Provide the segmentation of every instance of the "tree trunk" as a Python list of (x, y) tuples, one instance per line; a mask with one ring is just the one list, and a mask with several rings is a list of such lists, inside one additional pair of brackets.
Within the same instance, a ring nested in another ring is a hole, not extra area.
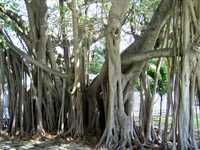
[(193, 109), (195, 105), (194, 106), (195, 98), (195, 91), (196, 83), (195, 85), (196, 81), (196, 70), (193, 70), (191, 74), (190, 85), (190, 103), (189, 108), (190, 110), (189, 115), (190, 113), (189, 128), (189, 132), (191, 145), (192, 145), (194, 149), (197, 149), (196, 140), (195, 142), (194, 127), (194, 111)]
[[(152, 142), (152, 137), (151, 130), (153, 127), (152, 121), (153, 107), (153, 103), (155, 100), (156, 93), (158, 81), (160, 69), (162, 61), (162, 59), (159, 59), (157, 63), (156, 70), (156, 76), (154, 81), (154, 85), (152, 94), (147, 94), (152, 96), (150, 96), (150, 97), (146, 99), (145, 107), (146, 109), (146, 119), (144, 124), (145, 126), (145, 141), (146, 143), (151, 142)], [(151, 92), (149, 89), (148, 91)], [(150, 89), (150, 87), (148, 88)]]
[(189, 108), (190, 92), (189, 94), (190, 88), (190, 73), (189, 54), (189, 46), (190, 40), (189, 42), (190, 34), (190, 20), (189, 13), (188, 2), (189, 1), (185, 0), (183, 2), (183, 10), (184, 8), (183, 15), (183, 23), (184, 23), (182, 31), (183, 31), (183, 45), (182, 49), (183, 51), (183, 55), (181, 64), (182, 69), (181, 80), (181, 95), (179, 103), (179, 116), (178, 120), (179, 130), (179, 146), (181, 150), (185, 150), (189, 148), (190, 146), (188, 139), (189, 139)]
[[(47, 34), (47, 7), (46, 0), (41, 1), (39, 0), (29, 1), (25, 0), (28, 12), (29, 23), (31, 28), (32, 40), (32, 48), (33, 52), (36, 52), (37, 57), (38, 61), (44, 64), (46, 64), (46, 51), (48, 35)], [(42, 110), (42, 105), (44, 98), (43, 98), (44, 78), (45, 75), (44, 72), (40, 69), (38, 67), (37, 72), (37, 97), (36, 101), (37, 113), (37, 132), (43, 135), (45, 134), (45, 132), (43, 128)]]
[(63, 82), (62, 97), (62, 102), (60, 111), (59, 115), (58, 126), (58, 134), (60, 134), (64, 133), (64, 122), (65, 108), (65, 96), (66, 82), (64, 78)]
[(2, 55), (2, 51), (0, 51), (0, 134), (3, 128), (3, 101), (4, 97), (3, 92), (3, 67), (2, 62), (3, 64)]
[(70, 134), (76, 136), (81, 136), (84, 134), (83, 121), (83, 89), (85, 85), (84, 84), (84, 73), (85, 75), (83, 68), (83, 56), (82, 58), (83, 53), (82, 48), (79, 46), (80, 42), (78, 28), (79, 19), (76, 0), (72, 0), (72, 12), (73, 32), (73, 44), (74, 64), (74, 83), (73, 88), (71, 94), (72, 94), (71, 103), (71, 114), (70, 127), (68, 133), (72, 133)]
[(171, 92), (169, 91), (167, 95), (167, 103), (166, 110), (165, 119), (164, 130), (162, 140), (163, 146), (167, 141), (168, 129), (168, 125), (169, 121), (167, 120), (169, 120), (170, 108), (170, 102), (172, 97), (171, 96)]
[(133, 138), (131, 135), (132, 135), (132, 127), (133, 123), (131, 119), (131, 117), (126, 115), (124, 107), (122, 83), (121, 82), (121, 62), (119, 45), (120, 41), (121, 23), (122, 20), (120, 20), (121, 16), (123, 16), (128, 6), (128, 1), (125, 1), (116, 0), (112, 1), (112, 6), (109, 15), (109, 19), (108, 26), (106, 32), (106, 40), (107, 60), (108, 71), (107, 69), (108, 77), (108, 89), (107, 87), (108, 93), (107, 101), (106, 118), (106, 125), (105, 130), (100, 141), (100, 144), (105, 143), (108, 148), (115, 148), (124, 149), (128, 143), (130, 147), (131, 146), (131, 142)]
[[(172, 90), (174, 86), (174, 94), (172, 98), (172, 102), (170, 103), (173, 103), (172, 108), (173, 108), (172, 111), (173, 111), (172, 114), (172, 128), (173, 144), (173, 150), (176, 150), (177, 146), (176, 147), (177, 139), (176, 141), (177, 137), (177, 124), (178, 108), (178, 102), (180, 98), (180, 86), (179, 88), (180, 82), (180, 66), (179, 68), (180, 64), (179, 62), (176, 58), (175, 62), (173, 64), (174, 68), (170, 74), (171, 74), (170, 77), (170, 83), (171, 85), (169, 90), (172, 91)], [(175, 79), (175, 83), (173, 85), (173, 83)], [(178, 67), (175, 67), (176, 66)]]
[(160, 102), (160, 107), (159, 120), (158, 129), (159, 127), (159, 132), (161, 132), (161, 128), (162, 116), (162, 105), (163, 99), (163, 95), (160, 95), (160, 99), (161, 97)]
[(22, 59), (21, 70), (21, 96), (20, 111), (20, 131), (21, 135), (23, 135), (24, 129), (24, 82), (25, 84), (24, 79), (25, 81), (24, 74), (24, 64)]

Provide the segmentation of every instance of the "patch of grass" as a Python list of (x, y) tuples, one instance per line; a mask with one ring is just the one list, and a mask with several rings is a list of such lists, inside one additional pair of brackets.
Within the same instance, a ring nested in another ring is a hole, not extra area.
[[(199, 127), (200, 130), (200, 115), (199, 113), (197, 118), (195, 113), (194, 115), (194, 123), (193, 121), (194, 125), (195, 130), (196, 129)], [(159, 116), (155, 115), (157, 116), (153, 116), (153, 119), (154, 125), (158, 125), (159, 123)], [(161, 119), (161, 126), (164, 126), (165, 120), (165, 116), (162, 116)], [(171, 115), (170, 117), (169, 115), (168, 122), (171, 123), (172, 119)]]
[[(158, 115), (154, 116), (153, 115), (153, 119), (154, 125), (158, 125), (159, 123), (159, 115), (157, 116)], [(164, 126), (165, 122), (165, 115), (162, 115), (161, 118), (161, 126)], [(172, 117), (170, 116), (169, 115), (168, 122), (171, 123)]]

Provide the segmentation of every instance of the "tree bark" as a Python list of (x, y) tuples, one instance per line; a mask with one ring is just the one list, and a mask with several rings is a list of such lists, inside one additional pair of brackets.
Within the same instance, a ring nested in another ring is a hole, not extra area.
[(185, 150), (189, 148), (190, 146), (188, 139), (189, 139), (189, 108), (190, 90), (190, 70), (191, 72), (189, 61), (189, 48), (190, 38), (189, 40), (190, 34), (190, 21), (188, 5), (187, 6), (188, 2), (189, 1), (185, 0), (183, 2), (183, 10), (184, 8), (183, 15), (183, 23), (184, 23), (182, 31), (183, 31), (183, 48), (182, 46), (183, 55), (181, 64), (182, 69), (181, 80), (181, 95), (179, 103), (179, 116), (178, 120), (179, 130), (179, 145), (181, 150)]
[[(32, 47), (33, 53), (36, 53), (38, 61), (41, 63), (46, 64), (46, 49), (48, 36), (47, 33), (47, 28), (48, 24), (47, 21), (47, 7), (46, 0), (40, 1), (41, 0), (37, 0), (31, 1), (25, 0), (26, 5), (28, 13), (29, 23), (31, 28), (32, 42)], [(38, 67), (37, 74), (37, 97), (36, 101), (37, 113), (37, 131), (44, 136), (45, 132), (43, 128), (42, 110), (41, 112), (42, 106), (43, 97), (44, 79), (44, 72), (40, 69)]]
[(128, 2), (127, 0), (125, 1), (115, 0), (113, 1), (112, 2), (112, 6), (109, 15), (109, 20), (108, 25), (106, 31), (106, 51), (107, 49), (106, 57), (108, 61), (107, 60), (107, 65), (108, 71), (107, 69), (108, 77), (108, 83), (107, 88), (108, 92), (106, 106), (107, 106), (106, 111), (106, 125), (105, 130), (100, 141), (100, 144), (105, 143), (108, 148), (116, 148), (118, 142), (118, 148), (120, 149), (124, 149), (127, 143), (131, 146), (131, 141), (133, 137), (131, 137), (132, 133), (131, 129), (132, 121), (125, 113), (123, 97), (123, 91), (122, 86), (121, 71), (120, 44), (121, 21), (121, 16), (124, 16), (128, 6)]
[(82, 58), (83, 52), (79, 45), (80, 43), (78, 28), (79, 19), (77, 7), (77, 2), (76, 0), (72, 0), (71, 6), (72, 6), (71, 10), (72, 12), (73, 32), (73, 44), (74, 64), (74, 83), (73, 88), (71, 94), (72, 94), (71, 103), (71, 121), (70, 119), (71, 124), (68, 132), (75, 136), (81, 136), (84, 134), (83, 121), (83, 89), (85, 85), (84, 84), (84, 73), (82, 64), (83, 60), (83, 56)]
[[(144, 115), (146, 115), (146, 119), (144, 124), (145, 126), (145, 142), (147, 142), (147, 143), (152, 141), (151, 129), (153, 126), (152, 121), (153, 107), (153, 103), (155, 99), (157, 87), (159, 75), (161, 65), (162, 61), (162, 59), (159, 59), (157, 63), (156, 70), (156, 75), (154, 83), (154, 85), (153, 90), (151, 95), (151, 93), (151, 91), (149, 90), (147, 91), (150, 92), (149, 94), (147, 94), (152, 96), (148, 97), (147, 98), (145, 101), (146, 114)], [(151, 88), (147, 88), (149, 89)]]
[(0, 133), (2, 131), (3, 127), (3, 96), (4, 98), (3, 91), (3, 67), (2, 62), (3, 64), (2, 55), (2, 51), (0, 51)]
[(160, 102), (160, 107), (159, 120), (158, 129), (159, 127), (159, 132), (161, 132), (161, 128), (162, 116), (162, 107), (163, 99), (163, 95), (160, 95), (160, 99), (161, 97)]

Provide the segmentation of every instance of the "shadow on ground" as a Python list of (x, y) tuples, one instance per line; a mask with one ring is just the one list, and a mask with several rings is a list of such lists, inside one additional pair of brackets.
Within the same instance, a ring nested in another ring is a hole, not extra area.
[(93, 150), (90, 147), (80, 143), (80, 144), (75, 143), (71, 142), (67, 143), (62, 140), (51, 140), (47, 139), (43, 140), (28, 140), (10, 139), (0, 138), (0, 150)]

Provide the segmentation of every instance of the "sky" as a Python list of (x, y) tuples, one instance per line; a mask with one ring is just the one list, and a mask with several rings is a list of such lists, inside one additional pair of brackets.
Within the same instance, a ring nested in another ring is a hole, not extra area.
[[(123, 31), (130, 32), (129, 30), (130, 30), (128, 26), (123, 26), (122, 29), (121, 36), (120, 51), (122, 51), (131, 44), (134, 40), (133, 36), (126, 33)], [(47, 4), (49, 8), (49, 20), (54, 20), (54, 27), (58, 22), (58, 18), (59, 16), (58, 11), (54, 12), (50, 11), (55, 7), (58, 7), (58, 0), (47, 0)], [(94, 18), (96, 16), (101, 15), (101, 10), (97, 3), (90, 5), (89, 9), (88, 10), (88, 16)], [(24, 1), (22, 0), (21, 1), (21, 3), (19, 3), (19, 9), (20, 7), (18, 14), (26, 21), (28, 21), (27, 13), (25, 7)], [(15, 38), (15, 34), (13, 33), (11, 33), (11, 35), (14, 39), (15, 43), (17, 43), (17, 46), (18, 44), (21, 49), (22, 47), (19, 41)], [(95, 44), (90, 47), (98, 47), (100, 46), (99, 44), (101, 43), (97, 42)], [(62, 54), (63, 50), (58, 47), (55, 49), (60, 53)], [(52, 27), (55, 33), (58, 33), (59, 28)], [(106, 23), (106, 20), (104, 20), (104, 23)], [(69, 34), (71, 36), (72, 36), (72, 32), (71, 35)], [(51, 28), (50, 25), (49, 28)]]
[[(121, 34), (121, 38), (120, 49), (122, 51), (128, 47), (134, 40), (133, 36), (131, 35), (129, 35), (123, 31), (127, 31), (130, 32), (128, 26), (123, 26)], [(93, 16), (97, 15), (99, 13), (100, 16), (101, 11), (99, 7), (97, 6), (95, 5), (97, 4), (93, 4), (89, 7), (88, 12), (88, 16), (92, 17)], [(58, 5), (58, 0), (47, 0), (48, 7), (52, 7), (56, 5)], [(97, 42), (96, 44), (98, 44)]]

